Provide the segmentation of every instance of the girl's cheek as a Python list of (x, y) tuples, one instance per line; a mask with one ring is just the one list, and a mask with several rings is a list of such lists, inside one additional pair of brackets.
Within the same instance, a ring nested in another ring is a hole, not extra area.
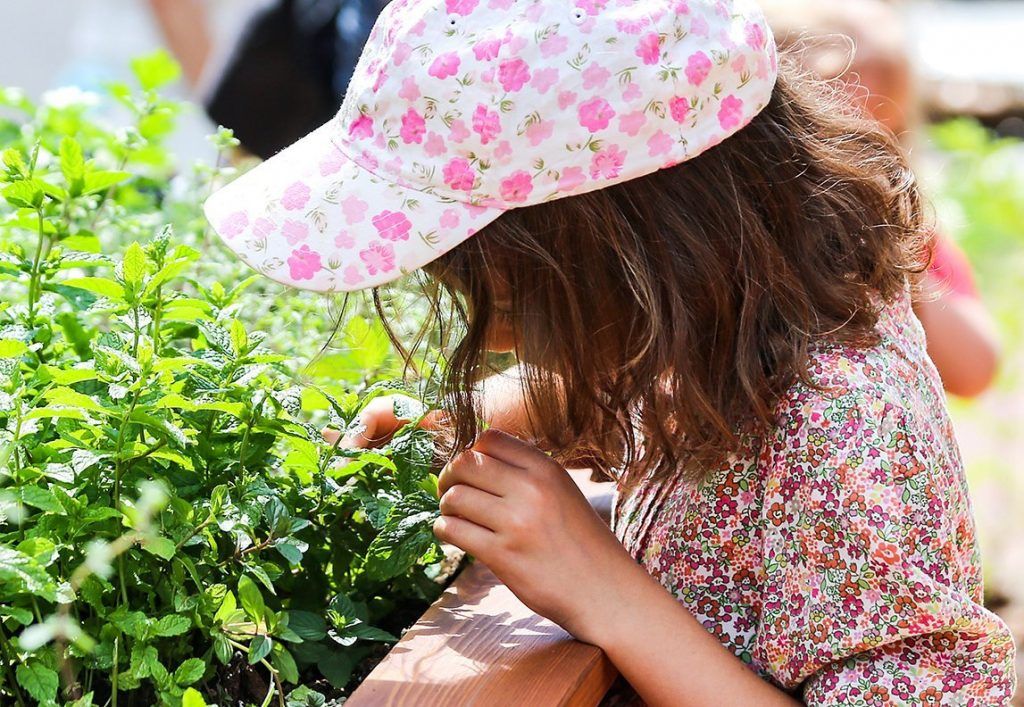
[(494, 317), (490, 324), (487, 340), (487, 349), (493, 353), (510, 353), (514, 351), (515, 347), (515, 331), (510, 321), (504, 317)]

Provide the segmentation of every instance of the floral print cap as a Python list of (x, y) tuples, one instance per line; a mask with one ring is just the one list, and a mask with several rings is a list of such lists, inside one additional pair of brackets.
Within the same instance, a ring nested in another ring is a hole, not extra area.
[(270, 278), (295, 287), (319, 291), (351, 291), (384, 284), (426, 264), (473, 235), (507, 210), (583, 193), (642, 176), (694, 157), (743, 128), (769, 101), (777, 75), (776, 43), (755, 0), (393, 0), (376, 20), (336, 118), (211, 195), (203, 207), (214, 229), (245, 262)]

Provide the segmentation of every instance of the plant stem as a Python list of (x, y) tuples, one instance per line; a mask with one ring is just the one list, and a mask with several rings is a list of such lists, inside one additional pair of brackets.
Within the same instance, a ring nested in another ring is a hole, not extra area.
[(204, 529), (215, 522), (212, 517), (205, 520), (193, 529), (191, 533), (176, 544), (175, 549), (176, 552), (182, 548), (185, 544)]
[[(22, 465), (20, 451), (18, 447), (20, 437), (23, 418), (22, 414), (23, 410), (21, 397), (17, 401), (17, 415), (12, 443), (15, 464), (14, 468), (15, 472), (13, 476), (15, 488), (19, 491), (17, 498), (17, 505), (19, 517), (23, 517), (24, 513), (24, 505), (20, 494)], [(23, 541), (25, 537), (24, 523), (19, 523), (19, 539)]]
[(115, 453), (115, 477), (114, 500), (115, 507), (119, 505), (121, 487), (121, 476), (123, 472), (123, 462), (121, 455), (128, 426), (130, 423), (130, 419), (136, 407), (143, 388), (140, 385), (135, 391), (132, 402), (128, 411), (123, 420), (119, 429)]
[(113, 659), (113, 668), (111, 694), (111, 703), (112, 707), (117, 707), (118, 693), (118, 679), (119, 675), (118, 671), (119, 665), (119, 636), (114, 636)]
[(163, 304), (162, 293), (162, 285), (156, 288), (155, 293), (156, 302), (153, 311), (152, 330), (151, 337), (153, 341), (153, 350), (156, 357), (160, 356), (160, 330)]
[(12, 691), (19, 707), (24, 707), (25, 703), (19, 687), (17, 684), (12, 668), (14, 662), (8, 654), (8, 647), (10, 643), (3, 629), (3, 622), (0, 620), (0, 644), (3, 648), (4, 656), (3, 664), (5, 680), (10, 683)]
[(38, 622), (41, 623), (43, 622), (43, 618), (36, 599), (35, 596), (31, 596), (31, 600), (35, 617)]
[(37, 207), (36, 211), (38, 222), (38, 235), (36, 249), (30, 274), (29, 290), (28, 297), (28, 325), (30, 329), (34, 327), (35, 321), (35, 309), (39, 296), (39, 289), (40, 265), (44, 248), (45, 235), (44, 228), (44, 220), (41, 206)]
[(246, 425), (240, 445), (239, 452), (239, 466), (243, 472), (245, 468), (245, 454), (251, 430), (258, 418), (264, 404), (270, 392), (264, 391), (258, 403), (254, 405)]
[(127, 460), (128, 464), (145, 458), (167, 445), (167, 439), (163, 439), (148, 448), (141, 454)]
[[(143, 388), (139, 386), (135, 392), (130, 407), (119, 428), (117, 443), (115, 451), (115, 474), (114, 497), (114, 507), (118, 509), (120, 505), (121, 483), (121, 477), (124, 470), (123, 461), (121, 457), (125, 438), (130, 419), (138, 403)], [(118, 555), (118, 573), (122, 604), (128, 604), (127, 591), (126, 591), (123, 555)]]

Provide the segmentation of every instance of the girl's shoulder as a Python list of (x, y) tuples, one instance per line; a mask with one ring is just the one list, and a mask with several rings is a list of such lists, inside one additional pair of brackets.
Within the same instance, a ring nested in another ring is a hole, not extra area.
[(929, 414), (937, 409), (945, 410), (945, 395), (938, 372), (928, 355), (924, 330), (913, 309), (909, 290), (905, 290), (892, 300), (881, 304), (876, 329), (880, 338), (874, 346), (860, 347), (830, 339), (824, 339), (812, 345), (809, 352), (808, 380), (795, 382), (780, 402), (780, 414), (787, 415), (795, 407), (822, 407), (831, 409), (844, 403), (882, 403), (900, 408), (906, 412)]
[(956, 485), (963, 477), (962, 465), (940, 377), (927, 352), (924, 332), (911, 307), (910, 293), (906, 292), (882, 307), (877, 326), (880, 340), (872, 347), (858, 347), (834, 341), (823, 341), (811, 347), (807, 380), (794, 383), (776, 406), (776, 426), (765, 442), (760, 462), (778, 470), (792, 468), (792, 461), (812, 454), (817, 468), (834, 470), (850, 459), (859, 460), (867, 456), (878, 459), (913, 445), (915, 457)]

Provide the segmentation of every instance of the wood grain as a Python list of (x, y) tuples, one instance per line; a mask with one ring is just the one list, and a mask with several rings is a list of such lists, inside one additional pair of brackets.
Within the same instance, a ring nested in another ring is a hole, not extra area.
[[(558, 626), (530, 611), (483, 564), (475, 563), (466, 567), (441, 597), (402, 638), (346, 702), (346, 707), (459, 707), (466, 706), (593, 707), (599, 703), (619, 673), (599, 648), (576, 641)], [(573, 472), (574, 478), (600, 514), (607, 519), (610, 486), (589, 482), (589, 472)]]
[(491, 707), (528, 705), (532, 707), (591, 707), (597, 705), (618, 674), (599, 648), (575, 641), (564, 630), (530, 611), (483, 565), (475, 562), (466, 568), (440, 598), (403, 637), (346, 702), (346, 707), (416, 706), (420, 707), (476, 705)]

